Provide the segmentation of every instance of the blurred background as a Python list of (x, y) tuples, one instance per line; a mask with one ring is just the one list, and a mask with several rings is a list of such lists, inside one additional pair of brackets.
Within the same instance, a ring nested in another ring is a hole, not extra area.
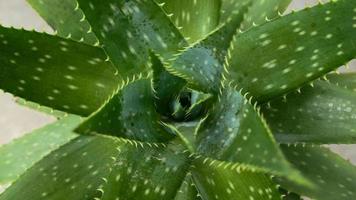
[[(55, 118), (29, 109), (18, 105), (14, 101), (14, 97), (8, 94), (5, 94), (0, 90), (0, 145), (10, 142), (11, 140), (42, 126), (43, 126), (55, 120)], [(37, 31), (44, 31), (50, 33), (54, 33), (47, 25), (31, 8), (26, 2), (26, 0), (0, 0), (0, 24), (4, 26), (24, 27), (26, 29), (34, 29)], [(344, 157), (351, 160), (352, 162), (356, 164), (356, 145), (332, 145), (331, 148), (335, 151), (339, 153)], [(315, 5), (319, 0), (293, 0), (286, 13), (291, 12), (291, 10), (299, 10), (306, 6)], [(356, 71), (356, 63), (355, 60), (350, 63), (350, 70)], [(343, 66), (340, 71), (347, 71)], [(0, 192), (2, 190), (0, 185)], [(321, 1), (326, 2), (326, 0)]]

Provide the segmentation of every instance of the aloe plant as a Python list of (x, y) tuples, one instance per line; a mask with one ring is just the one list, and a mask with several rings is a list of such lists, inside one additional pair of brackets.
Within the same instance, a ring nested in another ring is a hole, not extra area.
[(57, 117), (57, 121), (0, 147), (0, 183), (11, 185), (0, 196), (0, 200), (37, 199), (79, 200), (88, 199), (113, 200), (155, 199), (190, 200), (235, 200), (300, 199), (305, 196), (320, 200), (356, 199), (356, 167), (327, 149), (323, 144), (352, 144), (356, 142), (356, 74), (333, 74), (335, 70), (356, 57), (356, 5), (354, 0), (335, 0), (286, 15), (282, 14), (291, 0), (115, 0), (27, 0), (55, 31), (55, 35), (0, 26), (0, 89), (16, 96), (20, 104)]

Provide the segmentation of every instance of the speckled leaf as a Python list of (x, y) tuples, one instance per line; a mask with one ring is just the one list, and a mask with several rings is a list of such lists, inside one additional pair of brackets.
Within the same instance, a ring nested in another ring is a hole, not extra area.
[(327, 75), (327, 79), (332, 83), (349, 90), (353, 92), (356, 92), (356, 74), (354, 71), (353, 73), (339, 74), (331, 74)]
[(238, 0), (240, 1), (232, 0), (221, 0), (220, 15), (220, 24), (223, 24), (231, 20), (234, 16), (234, 15), (238, 13), (241, 8), (241, 4), (243, 3), (247, 3), (247, 4), (251, 2), (251, 0)]
[(93, 32), (96, 34), (107, 53), (113, 62), (117, 67), (121, 76), (131, 76), (147, 69), (149, 57), (149, 49), (153, 50), (165, 59), (170, 58), (173, 54), (177, 53), (177, 50), (187, 45), (186, 41), (160, 7), (152, 0), (137, 0), (125, 1), (107, 0), (103, 2), (102, 0), (78, 0), (79, 4), (93, 28)]
[(97, 188), (105, 182), (101, 179), (109, 175), (109, 168), (113, 163), (113, 159), (118, 153), (117, 147), (121, 144), (116, 140), (111, 138), (96, 136), (81, 136), (66, 145), (53, 152), (35, 165), (19, 178), (20, 179), (11, 186), (0, 196), (0, 200), (16, 200), (20, 199), (47, 200), (60, 200), (67, 199), (74, 200), (93, 199), (101, 195)]
[(315, 147), (298, 145), (296, 146), (290, 146), (282, 145), (282, 150), (290, 162), (301, 171), (303, 175), (311, 181), (317, 186), (313, 189), (300, 186), (285, 180), (279, 180), (279, 183), (285, 188), (291, 191), (319, 200), (348, 200), (356, 198), (356, 194), (355, 190), (356, 186), (356, 167), (354, 166), (337, 155), (322, 147)]
[(117, 94), (112, 97), (108, 103), (104, 105), (101, 109), (94, 113), (82, 124), (76, 129), (77, 132), (84, 133), (97, 133), (110, 135), (142, 141), (159, 142), (166, 141), (172, 138), (174, 135), (168, 131), (168, 130), (160, 121), (160, 117), (155, 109), (154, 100), (150, 78), (143, 78), (134, 81), (123, 87)]
[(190, 172), (186, 175), (186, 176), (175, 197), (174, 200), (202, 200), (200, 196), (194, 183), (193, 178)]
[(220, 0), (178, 0), (155, 0), (162, 6), (164, 10), (174, 23), (179, 29), (183, 36), (191, 43), (193, 43), (202, 38), (214, 30), (219, 23), (220, 11)]
[(58, 36), (75, 39), (73, 40), (84, 42), (90, 45), (98, 45), (99, 42), (95, 35), (91, 30), (91, 28), (83, 13), (80, 9), (77, 0), (26, 0), (38, 13), (55, 31)]
[(249, 9), (249, 10), (245, 16), (244, 20), (241, 25), (241, 28), (244, 29), (250, 28), (253, 24), (259, 25), (267, 22), (268, 20), (273, 19), (279, 16), (279, 14), (283, 13), (284, 11), (288, 6), (292, 0), (266, 0), (262, 1), (253, 1), (252, 5)]
[(220, 86), (220, 80), (226, 54), (233, 36), (236, 32), (243, 18), (244, 13), (247, 11), (248, 4), (244, 1), (238, 4), (237, 9), (231, 17), (231, 19), (226, 22), (218, 29), (206, 38), (200, 42), (187, 49), (179, 55), (176, 59), (172, 60), (168, 63), (164, 63), (168, 71), (187, 80), (192, 86), (206, 92), (216, 92)]
[(262, 173), (247, 169), (243, 169), (238, 165), (230, 165), (215, 160), (199, 158), (193, 162), (192, 171), (194, 181), (200, 194), (204, 200), (217, 200), (215, 199), (228, 200), (234, 199), (243, 200), (268, 200), (266, 199), (280, 200), (281, 196), (278, 191), (276, 186), (268, 176)]
[(172, 101), (178, 96), (180, 92), (186, 84), (185, 80), (171, 74), (165, 69), (162, 63), (157, 56), (151, 54), (151, 61), (153, 72), (153, 85), (155, 97), (155, 103), (157, 108), (156, 110), (164, 116), (168, 117), (171, 115), (171, 111), (170, 106)]
[(234, 90), (226, 86), (226, 90), (222, 94), (217, 102), (212, 107), (207, 117), (200, 125), (197, 131), (197, 152), (215, 159), (232, 162), (238, 162), (244, 164), (248, 164), (264, 170), (273, 174), (281, 175), (297, 181), (304, 182), (304, 179), (300, 177), (299, 173), (290, 166), (279, 149), (269, 129), (261, 117), (251, 104), (246, 101), (243, 96)]
[(223, 22), (227, 21), (233, 13), (237, 10), (238, 4), (242, 2), (251, 3), (247, 13), (246, 13), (243, 21), (240, 28), (245, 29), (251, 27), (253, 23), (258, 24), (264, 23), (268, 20), (272, 19), (276, 17), (285, 10), (291, 1), (292, 0), (265, 0), (261, 1), (243, 0), (236, 1), (234, 0), (222, 0), (221, 12), (221, 16), (220, 20)]
[(306, 142), (327, 144), (356, 143), (356, 93), (347, 89), (322, 81), (317, 81), (314, 87), (307, 86), (301, 90), (301, 94), (297, 93), (288, 95), (286, 100), (276, 100), (271, 102), (270, 106), (264, 105), (263, 112), (277, 140), (281, 143), (295, 143)]
[(18, 177), (35, 163), (51, 152), (79, 135), (72, 132), (72, 131), (81, 121), (80, 117), (76, 116), (70, 115), (52, 124), (46, 126), (42, 128), (29, 133), (22, 137), (0, 147), (0, 184), (10, 183), (16, 180)]
[(356, 16), (354, 0), (339, 0), (323, 4), (295, 13), (286, 16), (247, 31), (237, 35), (234, 39), (233, 45), (230, 47), (229, 72), (226, 77), (235, 82), (238, 88), (242, 88), (258, 101), (265, 101), (299, 87), (310, 81), (315, 79), (353, 59), (356, 55), (356, 30), (354, 18)]
[(115, 74), (115, 69), (109, 62), (105, 62), (106, 57), (102, 50), (97, 48), (52, 36), (39, 33), (0, 27), (0, 88), (5, 91), (33, 102), (67, 112), (80, 115), (87, 115), (96, 110), (108, 97), (115, 89), (119, 79)]
[(173, 199), (176, 195), (184, 179), (189, 164), (187, 161), (187, 155), (181, 151), (181, 147), (171, 144), (167, 146), (165, 145), (161, 145), (154, 147), (147, 144), (138, 145), (138, 147), (128, 143), (126, 146), (119, 147), (119, 153), (116, 158), (115, 163), (110, 174), (107, 178), (107, 183), (102, 187), (103, 195), (100, 200), (126, 199), (135, 200), (142, 200)]

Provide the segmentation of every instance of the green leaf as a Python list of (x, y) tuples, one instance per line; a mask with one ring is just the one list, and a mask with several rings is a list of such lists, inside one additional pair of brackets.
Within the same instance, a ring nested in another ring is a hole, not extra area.
[(198, 192), (193, 180), (192, 174), (189, 172), (186, 176), (174, 200), (202, 200)]
[(261, 200), (273, 199), (274, 200), (282, 200), (276, 186), (268, 176), (262, 173), (237, 165), (232, 165), (214, 160), (200, 158), (193, 161), (192, 172), (194, 180), (199, 192), (204, 200), (214, 200), (219, 199), (228, 200), (232, 199)]
[(265, 101), (294, 89), (298, 88), (310, 81), (315, 79), (353, 59), (356, 55), (356, 30), (354, 22), (355, 8), (353, 0), (338, 0), (325, 4), (321, 4), (312, 8), (308, 8), (299, 12), (291, 14), (247, 31), (241, 34), (236, 35), (232, 45), (229, 50), (229, 62), (228, 73), (224, 75), (240, 88), (247, 92), (257, 100), (261, 102)]
[(289, 4), (290, 4), (291, 0), (271, 0), (263, 1), (241, 0), (237, 1), (233, 0), (222, 0), (221, 12), (221, 16), (220, 20), (223, 22), (228, 21), (231, 16), (237, 9), (242, 1), (243, 2), (251, 4), (245, 16), (240, 28), (246, 29), (247, 28), (254, 24), (259, 24), (264, 23), (269, 20), (275, 18), (286, 9)]
[(67, 112), (80, 115), (87, 115), (96, 110), (108, 97), (115, 90), (120, 79), (115, 73), (115, 69), (109, 62), (105, 62), (106, 57), (102, 50), (94, 47), (68, 40), (44, 34), (8, 28), (0, 27), (0, 88), (5, 91), (25, 99), (31, 101), (56, 109)]
[(271, 19), (273, 19), (279, 16), (279, 14), (283, 13), (284, 11), (288, 6), (292, 0), (268, 0), (266, 1), (254, 1), (249, 9), (249, 10), (245, 16), (243, 23), (242, 23), (240, 28), (245, 29), (249, 28), (254, 25), (259, 25), (265, 23)]
[(303, 200), (298, 194), (291, 192), (288, 191), (282, 188), (279, 188), (279, 191), (282, 195), (282, 200)]
[(80, 123), (81, 119), (79, 116), (70, 115), (56, 122), (34, 131), (22, 137), (0, 147), (0, 184), (10, 183), (14, 181), (24, 172), (34, 164), (52, 151), (56, 149), (60, 146), (79, 136), (71, 131)]
[(172, 138), (174, 135), (167, 130), (169, 129), (160, 122), (160, 117), (155, 109), (154, 100), (151, 83), (150, 75), (147, 76), (149, 77), (139, 78), (125, 85), (110, 99), (108, 103), (104, 105), (101, 109), (94, 113), (82, 124), (77, 128), (77, 132), (88, 134), (89, 133), (97, 133), (104, 134), (131, 139), (149, 142), (159, 142), (166, 141)]
[(314, 87), (307, 86), (301, 89), (301, 94), (296, 93), (288, 95), (285, 100), (280, 99), (270, 102), (270, 106), (264, 105), (263, 112), (278, 142), (283, 143), (302, 143), (300, 142), (327, 144), (352, 143), (356, 143), (356, 93), (347, 89), (322, 81), (316, 81)]
[(50, 115), (60, 119), (61, 118), (66, 117), (68, 114), (65, 112), (61, 112), (63, 111), (56, 110), (52, 108), (41, 105), (37, 103), (28, 101), (22, 98), (16, 98), (15, 101), (18, 105), (23, 106), (24, 106), (33, 110), (34, 110)]
[(172, 101), (178, 96), (180, 92), (186, 84), (185, 80), (173, 75), (166, 71), (160, 59), (156, 56), (151, 54), (151, 58), (153, 73), (153, 86), (155, 98), (156, 110), (161, 114), (166, 117), (170, 117), (172, 115), (170, 106)]
[(237, 4), (237, 9), (231, 18), (222, 25), (216, 31), (212, 33), (203, 40), (189, 48), (188, 48), (174, 59), (173, 59), (168, 62), (164, 63), (168, 71), (188, 81), (193, 87), (205, 92), (217, 92), (220, 86), (221, 74), (224, 68), (224, 63), (228, 48), (232, 39), (243, 19), (243, 15), (247, 10), (248, 4), (244, 2)]
[(207, 112), (208, 108), (210, 105), (213, 98), (213, 95), (212, 95), (208, 93), (204, 93), (193, 90), (191, 90), (191, 105), (186, 114), (188, 119), (192, 118), (195, 119), (197, 115), (198, 116), (205, 116), (203, 115)]
[(126, 1), (106, 0), (108, 1), (94, 0), (90, 1), (84, 0), (78, 0), (79, 4), (93, 28), (93, 31), (97, 36), (112, 61), (117, 67), (121, 75), (125, 77), (134, 75), (147, 69), (150, 52), (149, 49), (151, 49), (165, 59), (171, 58), (173, 54), (176, 54), (178, 50), (187, 45), (186, 41), (160, 7), (152, 0), (138, 0)]
[(306, 146), (299, 145), (293, 146), (282, 145), (282, 149), (288, 160), (306, 177), (317, 186), (313, 189), (299, 185), (283, 179), (279, 179), (279, 183), (285, 188), (289, 190), (305, 196), (308, 196), (314, 199), (323, 200), (347, 200), (356, 198), (355, 187), (356, 189), (356, 167), (325, 148), (306, 145)]
[(220, 0), (179, 0), (181, 1), (173, 0), (155, 0), (160, 4), (164, 10), (174, 23), (176, 27), (178, 27), (183, 36), (191, 43), (193, 43), (203, 38), (212, 31), (216, 28), (219, 23), (220, 11)]
[(195, 143), (196, 143), (196, 139), (195, 130), (196, 130), (198, 125), (199, 125), (199, 121), (197, 120), (193, 121), (187, 122), (182, 122), (167, 124), (165, 123), (166, 127), (167, 126), (173, 130), (182, 142), (191, 153), (194, 153), (196, 148)]
[(90, 45), (98, 45), (99, 42), (95, 35), (91, 30), (91, 28), (83, 13), (80, 9), (77, 0), (52, 0), (48, 1), (40, 0), (26, 0), (38, 13), (55, 31), (59, 36), (74, 39), (74, 40), (84, 42)]
[(344, 74), (331, 74), (327, 75), (327, 78), (330, 82), (335, 84), (339, 86), (352, 91), (352, 92), (356, 92), (356, 73), (346, 73)]
[(220, 17), (220, 24), (223, 24), (230, 20), (234, 18), (234, 16), (238, 13), (241, 8), (241, 4), (250, 4), (251, 0), (241, 0), (237, 1), (233, 0), (221, 0)]
[(236, 162), (247, 164), (266, 171), (267, 173), (276, 174), (304, 183), (304, 179), (300, 176), (298, 172), (291, 167), (281, 152), (264, 120), (250, 103), (238, 92), (225, 85), (225, 89), (219, 98), (212, 107), (207, 118), (202, 121), (197, 131), (196, 142), (197, 152), (206, 156), (223, 161)]
[(187, 161), (187, 155), (183, 153), (181, 147), (171, 144), (167, 146), (163, 145), (155, 147), (143, 143), (142, 145), (135, 146), (129, 143), (126, 145), (118, 148), (119, 151), (110, 175), (106, 179), (106, 184), (102, 187), (103, 195), (100, 200), (126, 199), (135, 200), (142, 200), (173, 199), (176, 195), (185, 177), (189, 164)]
[(117, 147), (120, 146), (120, 141), (111, 138), (95, 136), (81, 136), (66, 145), (53, 152), (35, 165), (24, 174), (0, 196), (0, 200), (9, 200), (28, 199), (45, 200), (49, 199), (54, 200), (60, 200), (67, 199), (74, 200), (93, 199), (101, 196), (100, 192), (96, 189), (105, 182), (101, 179), (105, 177), (110, 173), (109, 167), (113, 165), (113, 159), (118, 153)]
[(171, 105), (172, 118), (177, 122), (188, 121), (193, 121), (198, 119), (205, 115), (209, 105), (209, 101), (212, 96), (211, 94), (208, 94), (187, 88), (183, 88), (175, 99), (172, 100)]

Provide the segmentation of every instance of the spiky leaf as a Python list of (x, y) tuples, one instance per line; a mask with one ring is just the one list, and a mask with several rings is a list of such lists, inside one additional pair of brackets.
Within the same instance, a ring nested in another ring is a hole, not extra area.
[(267, 175), (247, 168), (243, 168), (237, 164), (232, 166), (215, 160), (201, 158), (194, 161), (192, 168), (192, 172), (194, 181), (201, 196), (206, 200), (210, 200), (221, 199), (225, 200), (236, 199), (244, 199), (265, 200), (270, 199), (277, 200), (281, 199), (276, 186)]
[(22, 98), (17, 97), (15, 100), (16, 103), (21, 106), (24, 106), (31, 109), (47, 114), (55, 117), (59, 119), (67, 116), (68, 115), (67, 113), (62, 111), (56, 110), (52, 108), (45, 106), (39, 104), (34, 102), (28, 101)]
[(180, 122), (181, 121), (192, 121), (198, 119), (196, 118), (200, 118), (205, 114), (210, 101), (209, 101), (212, 96), (211, 94), (208, 94), (187, 88), (183, 88), (175, 99), (172, 100), (171, 105), (172, 117), (176, 121)]
[(288, 191), (282, 188), (279, 188), (279, 191), (282, 195), (282, 200), (303, 200), (298, 194), (291, 192)]
[[(48, 200), (46, 199), (57, 200), (69, 199), (74, 200), (93, 199), (101, 196), (100, 192), (96, 189), (105, 182), (101, 179), (107, 176), (113, 163), (113, 159), (118, 153), (117, 147), (121, 144), (115, 139), (97, 136), (81, 136), (66, 145), (53, 152), (48, 156), (43, 159), (26, 172), (23, 176), (5, 191), (0, 197), (1, 200), (12, 200), (25, 199)], [(36, 184), (32, 184), (34, 180), (36, 180)]]
[(112, 97), (108, 103), (104, 105), (101, 109), (94, 113), (82, 124), (78, 127), (76, 131), (82, 133), (97, 133), (110, 135), (132, 139), (143, 141), (160, 141), (166, 141), (174, 136), (166, 130), (168, 129), (160, 123), (160, 117), (155, 109), (154, 98), (151, 88), (151, 82), (150, 77), (145, 77), (131, 82), (123, 87), (117, 94)]
[(173, 144), (167, 146), (161, 145), (154, 147), (144, 143), (137, 146), (127, 143), (125, 146), (119, 147), (119, 151), (111, 172), (107, 179), (107, 183), (100, 189), (104, 192), (100, 200), (125, 199), (139, 200), (144, 199), (150, 200), (165, 199), (173, 199), (176, 195), (185, 176), (189, 164), (187, 161), (187, 157), (180, 147)]
[(103, 51), (97, 48), (82, 44), (69, 40), (63, 39), (45, 34), (39, 33), (0, 27), (0, 88), (15, 95), (34, 102), (63, 111), (80, 115), (87, 115), (96, 110), (108, 97), (115, 89), (119, 79), (115, 74), (115, 69), (109, 62), (105, 62), (106, 57)]
[(219, 23), (220, 12), (220, 0), (182, 0), (178, 1), (174, 0), (157, 0), (158, 3), (160, 3), (167, 14), (179, 29), (183, 36), (191, 43), (203, 38), (213, 30), (214, 30)]
[(191, 93), (191, 105), (187, 112), (187, 117), (189, 120), (189, 117), (193, 117), (194, 120), (195, 118), (195, 116), (204, 116), (204, 115), (207, 111), (212, 101), (213, 97), (214, 96), (208, 93), (199, 92), (194, 90), (192, 90)]
[(192, 174), (189, 172), (186, 176), (180, 188), (177, 193), (176, 198), (175, 196), (174, 200), (202, 200), (198, 192), (193, 180)]
[(77, 1), (75, 0), (26, 0), (38, 13), (55, 31), (59, 36), (67, 38), (71, 38), (77, 41), (85, 42), (90, 45), (99, 45), (98, 40), (95, 35), (91, 30), (90, 24), (88, 22), (85, 18), (84, 13), (80, 9)]
[(278, 142), (283, 143), (291, 143), (306, 142), (327, 144), (350, 143), (356, 143), (356, 93), (342, 87), (322, 81), (317, 81), (314, 87), (308, 86), (301, 89), (301, 94), (297, 93), (288, 95), (285, 100), (280, 99), (271, 102), (269, 106), (264, 106), (263, 112)]
[(356, 73), (352, 72), (354, 73), (338, 74), (331, 74), (327, 75), (327, 79), (332, 83), (349, 90), (355, 93), (356, 91)]
[(170, 72), (187, 80), (193, 86), (205, 91), (217, 91), (220, 86), (221, 73), (223, 72), (224, 65), (229, 65), (229, 63), (225, 63), (225, 57), (231, 41), (234, 35), (236, 34), (242, 23), (248, 24), (250, 22), (246, 18), (253, 20), (260, 20), (261, 15), (260, 10), (264, 10), (263, 14), (273, 16), (278, 15), (278, 10), (279, 8), (282, 12), (288, 4), (287, 1), (281, 1), (277, 3), (273, 1), (255, 2), (248, 0), (242, 1), (222, 1), (222, 12), (221, 16), (222, 20), (222, 25), (200, 42), (189, 48), (170, 63), (166, 64), (168, 69)]
[(226, 161), (252, 165), (258, 168), (266, 170), (264, 171), (285, 176), (297, 181), (303, 181), (295, 170), (291, 167), (282, 154), (273, 138), (272, 134), (261, 117), (251, 104), (239, 93), (230, 88), (226, 87), (219, 99), (213, 106), (209, 113), (208, 117), (201, 123), (197, 131), (197, 152), (216, 159)]
[(187, 45), (186, 41), (160, 7), (152, 0), (143, 0), (121, 1), (109, 0), (104, 2), (100, 0), (78, 0), (79, 4), (93, 28), (93, 32), (96, 34), (104, 48), (113, 62), (117, 67), (121, 75), (128, 76), (139, 73), (147, 69), (149, 57), (149, 49), (152, 49), (166, 59), (170, 58), (181, 47)]
[(77, 137), (78, 135), (71, 131), (81, 122), (80, 117), (71, 115), (64, 118), (56, 122), (39, 129), (27, 134), (24, 136), (0, 147), (0, 184), (11, 183), (35, 163), (41, 159), (52, 151), (56, 149), (60, 146), (64, 144)]
[(313, 182), (316, 187), (313, 189), (300, 186), (285, 180), (279, 180), (279, 183), (290, 191), (296, 192), (299, 194), (311, 197), (318, 200), (347, 200), (356, 198), (355, 187), (356, 189), (356, 167), (325, 148), (321, 147), (304, 146), (300, 145), (294, 146), (290, 146), (282, 145), (282, 150), (290, 162), (301, 171), (303, 175)]
[(196, 146), (196, 130), (199, 124), (199, 120), (194, 120), (196, 121), (186, 122), (181, 122), (169, 124), (166, 125), (176, 132), (176, 134), (185, 145), (188, 150), (192, 153), (195, 152)]
[(153, 86), (155, 97), (155, 101), (157, 109), (156, 110), (164, 116), (169, 117), (172, 113), (170, 107), (171, 102), (178, 96), (180, 92), (186, 84), (185, 80), (171, 74), (165, 69), (160, 59), (156, 56), (151, 54), (151, 60), (153, 72)]
[(247, 10), (248, 4), (244, 1), (235, 5), (237, 9), (236, 9), (230, 19), (203, 40), (189, 48), (188, 48), (174, 59), (167, 63), (165, 63), (167, 70), (176, 75), (185, 79), (194, 87), (207, 92), (216, 92), (220, 86), (220, 81), (226, 54), (233, 36), (243, 19), (243, 15)]
[(279, 14), (283, 13), (284, 11), (288, 6), (292, 0), (268, 0), (266, 1), (253, 1), (252, 5), (246, 15), (245, 15), (243, 23), (242, 23), (240, 28), (245, 29), (249, 28), (254, 25), (259, 25), (267, 22), (268, 20), (273, 19), (279, 16)]
[[(294, 13), (263, 25), (249, 30), (236, 36), (230, 49), (230, 66), (226, 75), (231, 81), (235, 82), (238, 88), (242, 88), (257, 100), (264, 101), (287, 92), (293, 89), (300, 87), (306, 83), (321, 76), (353, 59), (356, 55), (356, 29), (353, 18), (355, 17), (355, 6), (353, 0), (339, 0)], [(301, 40), (306, 41), (303, 43), (297, 42)]]

